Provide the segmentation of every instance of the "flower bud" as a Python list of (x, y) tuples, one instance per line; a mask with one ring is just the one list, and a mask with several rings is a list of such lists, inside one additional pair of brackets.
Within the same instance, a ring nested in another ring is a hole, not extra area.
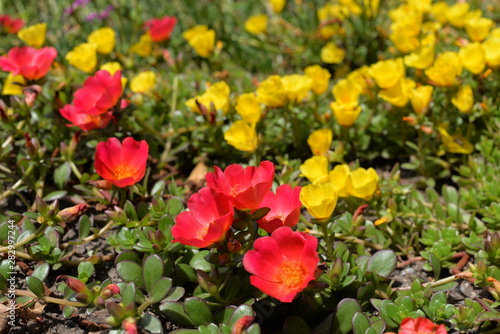
[(63, 275), (61, 275), (56, 278), (56, 282), (63, 282), (71, 289), (75, 292), (78, 293), (82, 293), (86, 292), (87, 293), (89, 292), (86, 285), (81, 281), (78, 279), (70, 277)]
[(84, 212), (88, 205), (84, 204), (79, 204), (72, 207), (66, 208), (58, 212), (56, 216), (57, 219), (62, 221), (66, 221), (72, 218), (79, 216)]
[(138, 334), (136, 319), (131, 317), (127, 317), (122, 323), (122, 329), (124, 329), (127, 333), (128, 334)]

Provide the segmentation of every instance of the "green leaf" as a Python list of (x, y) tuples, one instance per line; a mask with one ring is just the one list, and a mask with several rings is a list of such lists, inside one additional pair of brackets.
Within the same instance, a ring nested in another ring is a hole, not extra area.
[(166, 214), (167, 214), (173, 217), (177, 216), (178, 214), (184, 210), (184, 208), (182, 200), (178, 197), (172, 197), (167, 201), (166, 206)]
[(293, 315), (288, 317), (285, 321), (283, 328), (285, 333), (288, 334), (308, 334), (312, 333), (310, 328), (305, 320), (301, 317), (299, 316)]
[(159, 180), (161, 181), (156, 182), (152, 188), (151, 192), (151, 196), (157, 195), (162, 195), (165, 188), (165, 184), (166, 184), (164, 180)]
[(54, 181), (58, 188), (61, 189), (65, 186), (71, 174), (71, 168), (69, 163), (67, 162), (64, 163), (54, 170)]
[(179, 263), (176, 269), (181, 277), (189, 281), (193, 282), (197, 282), (197, 276), (195, 270), (185, 263)]
[(204, 325), (209, 325), (212, 321), (212, 315), (211, 311), (209, 307), (205, 301), (199, 298), (195, 297), (189, 297), (184, 302), (184, 308), (186, 313), (195, 325), (195, 326)]
[(375, 321), (371, 324), (371, 328), (374, 329), (376, 334), (381, 334), (385, 332), (386, 326), (385, 321), (382, 319), (378, 319), (380, 320)]
[(39, 280), (43, 282), (47, 277), (50, 271), (50, 265), (47, 263), (43, 263), (38, 266), (35, 269), (30, 276), (38, 278)]
[(70, 306), (66, 305), (63, 309), (63, 317), (67, 319), (71, 317), (71, 315), (75, 312), (75, 308), (72, 306)]
[(84, 283), (93, 275), (94, 271), (95, 271), (94, 266), (91, 262), (86, 261), (84, 262), (79, 263), (78, 268), (78, 278), (84, 282)]
[(43, 200), (46, 201), (52, 201), (60, 198), (66, 195), (68, 191), (62, 190), (58, 191), (55, 191), (50, 193), (43, 197)]
[(177, 286), (175, 287), (170, 289), (165, 299), (169, 301), (176, 301), (183, 297), (185, 293), (185, 289), (183, 287)]
[(120, 262), (125, 260), (129, 260), (134, 262), (138, 264), (141, 264), (141, 260), (138, 255), (134, 251), (130, 250), (126, 250), (124, 251), (123, 251), (119, 254), (118, 255), (115, 260), (115, 265), (116, 265)]
[(147, 291), (151, 294), (154, 284), (163, 276), (164, 268), (163, 261), (158, 255), (154, 254), (147, 257), (144, 262), (142, 269), (143, 281)]
[(153, 304), (158, 302), (165, 298), (165, 297), (169, 292), (172, 286), (172, 279), (170, 278), (163, 277), (156, 281), (152, 287), (150, 294), (151, 301)]
[(271, 209), (267, 207), (263, 207), (254, 211), (251, 215), (250, 219), (254, 221), (256, 221), (262, 218), (267, 215), (267, 214)]
[(82, 239), (86, 238), (90, 233), (91, 223), (90, 218), (86, 215), (82, 215), (79, 220), (78, 227), (79, 234), (79, 238)]
[(334, 333), (340, 333), (345, 334), (349, 333), (352, 329), (352, 320), (356, 312), (363, 312), (359, 303), (356, 299), (349, 298), (345, 298), (339, 302), (337, 309), (334, 315), (332, 327), (333, 327)]
[(143, 313), (139, 321), (143, 328), (150, 332), (154, 334), (159, 333), (163, 333), (163, 330), (161, 321), (156, 317), (148, 313)]
[(251, 306), (244, 304), (238, 307), (234, 312), (229, 320), (228, 325), (231, 329), (238, 319), (244, 316), (249, 316), (253, 317), (254, 316), (254, 312)]
[(209, 250), (204, 250), (194, 254), (194, 255), (192, 259), (190, 260), (189, 264), (193, 269), (202, 271), (207, 272), (211, 271), (211, 264), (207, 261), (205, 260), (205, 256), (209, 254)]
[(164, 317), (176, 324), (185, 327), (190, 327), (194, 325), (194, 324), (185, 311), (182, 303), (180, 302), (167, 301), (163, 303), (159, 306), (160, 311)]
[(26, 282), (30, 291), (34, 293), (37, 297), (42, 298), (45, 296), (45, 290), (42, 282), (38, 278), (33, 276), (30, 276), (26, 278)]
[[(261, 334), (261, 332), (260, 325), (257, 323), (255, 323), (251, 325), (246, 329), (246, 333), (249, 334)], [(304, 332), (307, 333), (309, 332)]]
[(118, 263), (116, 267), (119, 276), (125, 281), (129, 282), (133, 282), (139, 287), (144, 287), (144, 284), (142, 276), (142, 267), (138, 264), (129, 260), (125, 260)]
[(378, 275), (387, 278), (394, 270), (396, 266), (397, 262), (397, 258), (395, 253), (391, 250), (380, 250), (375, 253), (369, 260), (367, 266), (367, 271)]
[(135, 302), (136, 289), (134, 283), (128, 283), (124, 289), (121, 289), (122, 302), (124, 305), (128, 305)]
[(477, 318), (477, 321), (500, 321), (500, 313), (491, 311), (487, 311), (479, 314)]
[(126, 212), (127, 216), (130, 220), (137, 221), (139, 220), (137, 213), (134, 206), (131, 202), (127, 200), (124, 206), (124, 211)]
[(366, 330), (370, 327), (370, 321), (366, 315), (361, 312), (356, 312), (353, 317), (352, 319), (353, 333), (356, 334), (365, 334)]

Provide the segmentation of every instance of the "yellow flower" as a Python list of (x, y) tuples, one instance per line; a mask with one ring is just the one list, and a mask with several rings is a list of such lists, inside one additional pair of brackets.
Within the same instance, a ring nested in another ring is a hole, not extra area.
[(329, 182), (333, 184), (338, 191), (338, 195), (341, 197), (348, 197), (349, 195), (347, 186), (350, 173), (350, 167), (346, 164), (342, 164), (340, 165), (336, 165), (328, 174), (329, 178)]
[(47, 26), (46, 23), (39, 23), (19, 30), (17, 34), (20, 39), (27, 44), (36, 48), (40, 48), (45, 42)]
[[(116, 62), (109, 62), (100, 66), (100, 70), (104, 70), (108, 71), (111, 75), (114, 75), (115, 72), (119, 70), (122, 70), (120, 63)], [(125, 88), (126, 83), (127, 85), (128, 80), (127, 78), (123, 76), (123, 71), (122, 74), (121, 80), (122, 84), (122, 87)]]
[(96, 51), (97, 47), (95, 44), (87, 43), (83, 43), (73, 48), (73, 50), (67, 53), (65, 59), (72, 65), (86, 73), (90, 73), (94, 71), (94, 70), (97, 65), (97, 55)]
[(237, 99), (235, 108), (238, 114), (247, 122), (251, 124), (255, 124), (260, 120), (261, 114), (261, 106), (256, 97), (254, 93), (247, 93), (239, 95)]
[(88, 43), (92, 43), (97, 45), (97, 52), (103, 54), (110, 54), (114, 47), (115, 47), (116, 39), (115, 37), (116, 35), (113, 29), (109, 27), (104, 27), (96, 30), (91, 33), (88, 37)]
[(147, 93), (151, 91), (154, 87), (156, 83), (156, 75), (154, 72), (150, 71), (144, 71), (135, 76), (131, 81), (130, 86), (131, 91), (135, 93)]
[(245, 29), (248, 33), (256, 35), (261, 34), (265, 34), (267, 31), (268, 18), (266, 14), (258, 14), (260, 15), (256, 15), (249, 17), (246, 21), (244, 25)]
[(412, 79), (408, 78), (403, 78), (395, 85), (387, 89), (383, 90), (379, 92), (378, 96), (393, 105), (399, 107), (404, 107), (408, 103), (410, 96), (411, 92), (416, 85), (416, 84)]
[(264, 104), (269, 107), (280, 107), (286, 105), (286, 92), (283, 86), (281, 79), (278, 75), (272, 75), (262, 82), (259, 85), (256, 92), (258, 101)]
[(326, 182), (328, 179), (328, 160), (325, 156), (321, 155), (316, 155), (304, 161), (304, 163), (300, 166), (301, 176), (305, 176), (310, 182), (315, 183)]
[(319, 220), (326, 220), (331, 216), (337, 204), (338, 194), (334, 185), (328, 182), (317, 184), (312, 184), (302, 187), (299, 197), (301, 202), (306, 208), (309, 213), (315, 218)]
[(418, 115), (425, 113), (429, 105), (432, 98), (433, 88), (432, 86), (420, 86), (412, 89), (410, 93), (410, 101), (414, 112)]
[(343, 14), (344, 18), (352, 15), (357, 16), (361, 14), (362, 10), (358, 4), (358, 0), (338, 0), (341, 5), (341, 10)]
[(193, 48), (198, 55), (207, 59), (213, 52), (215, 44), (215, 31), (212, 29), (208, 29), (207, 25), (198, 25), (194, 27), (183, 33), (183, 37), (187, 40), (189, 45)]
[(486, 41), (482, 43), (483, 48), (485, 52), (485, 57), (487, 65), (492, 68), (495, 68), (500, 66), (500, 37), (498, 37), (492, 36), (494, 37), (489, 37)]
[(224, 133), (224, 138), (228, 143), (230, 145), (241, 151), (248, 152), (253, 152), (257, 147), (258, 143), (257, 134), (255, 129), (255, 125), (250, 125), (243, 120), (239, 120), (232, 124), (230, 128)]
[(369, 73), (369, 67), (365, 65), (349, 73), (346, 77), (348, 81), (357, 84), (362, 89), (362, 93), (365, 94), (369, 92), (370, 88), (370, 86), (373, 86), (373, 82)]
[(379, 176), (373, 168), (363, 169), (365, 168), (358, 168), (350, 173), (349, 178), (347, 183), (348, 193), (352, 196), (365, 199), (370, 199), (378, 188), (378, 184)]
[(431, 6), (432, 0), (407, 0), (408, 5), (423, 13), (429, 12), (431, 8)]
[(422, 45), (419, 49), (412, 53), (404, 57), (404, 61), (405, 65), (411, 67), (419, 69), (425, 69), (432, 65), (434, 58), (434, 53), (435, 51), (434, 44), (428, 44), (426, 45)]
[(451, 100), (454, 106), (455, 105), (461, 112), (465, 113), (469, 113), (471, 110), (473, 106), (474, 102), (474, 97), (472, 89), (473, 88), (469, 85), (465, 85), (460, 87), (457, 93)]
[(313, 81), (310, 77), (302, 75), (294, 74), (292, 75), (288, 75), (281, 78), (282, 85), (287, 95), (288, 100), (295, 103), (299, 103), (303, 101), (307, 96), (312, 87)]
[(138, 42), (134, 44), (130, 47), (129, 52), (131, 52), (143, 57), (146, 57), (150, 55), (152, 51), (152, 42), (151, 37), (148, 33), (141, 35), (139, 42)]
[(440, 126), (438, 129), (446, 151), (451, 153), (468, 154), (472, 153), (474, 149), (473, 145), (464, 137), (461, 135), (450, 135), (444, 127)]
[(269, 3), (274, 13), (278, 14), (281, 13), (286, 4), (286, 0), (269, 0)]
[(357, 85), (357, 84), (346, 79), (341, 79), (334, 87), (332, 91), (336, 100), (329, 105), (334, 114), (334, 117), (341, 126), (348, 127), (352, 126), (358, 117), (361, 111), (361, 107), (358, 105), (358, 101), (361, 91), (361, 87)]
[(307, 140), (307, 142), (311, 150), (314, 155), (326, 155), (329, 150), (332, 142), (333, 136), (331, 129), (319, 129), (310, 134)]
[(390, 27), (393, 32), (397, 32), (402, 35), (410, 37), (418, 36), (420, 32), (423, 18), (422, 12), (407, 4), (401, 6), (394, 10), (390, 11), (389, 15), (393, 22)]
[(453, 26), (457, 28), (461, 28), (464, 27), (465, 23), (465, 19), (470, 7), (469, 3), (465, 2), (460, 2), (462, 3), (456, 3), (447, 9), (446, 16), (447, 19), (449, 23)]
[(5, 80), (4, 85), (2, 89), (2, 95), (22, 95), (23, 93), (23, 87), (26, 83), (26, 81), (22, 75), (13, 75), (10, 72)]
[(330, 42), (329, 41), (321, 50), (321, 60), (326, 63), (331, 64), (338, 64), (342, 62), (344, 60), (345, 56), (345, 51), (342, 49), (337, 47), (334, 43)]
[(111, 75), (114, 75), (118, 70), (122, 70), (120, 63), (116, 62), (109, 62), (100, 66), (100, 69), (108, 71)]
[(439, 1), (433, 4), (432, 5), (430, 11), (433, 16), (439, 23), (444, 24), (447, 22), (447, 12), (449, 8), (448, 4), (444, 1)]
[(445, 52), (440, 54), (434, 64), (429, 68), (425, 70), (425, 73), (428, 77), (435, 85), (440, 86), (451, 86), (455, 84), (457, 79), (461, 74), (462, 70), (462, 62), (457, 52)]
[(471, 43), (461, 48), (459, 52), (459, 55), (462, 61), (464, 67), (472, 73), (475, 74), (480, 74), (484, 69), (486, 65), (485, 51), (480, 43), (476, 42), (475, 43)]
[(338, 4), (332, 4), (328, 3), (321, 7), (317, 10), (317, 14), (319, 23), (319, 28), (318, 26), (320, 36), (325, 40), (329, 39), (333, 36), (338, 33), (339, 29), (339, 24), (337, 23), (331, 24), (337, 19), (344, 19), (345, 15), (342, 13), (341, 8)]
[(490, 19), (482, 17), (477, 18), (472, 18), (468, 20), (465, 24), (465, 28), (467, 33), (472, 41), (479, 42), (483, 41), (488, 35), (489, 31), (493, 24), (493, 21)]
[(489, 35), (491, 37), (500, 37), (500, 27), (499, 27), (492, 29)]
[(329, 80), (331, 76), (328, 70), (325, 69), (318, 65), (311, 65), (306, 67), (304, 71), (305, 75), (309, 77), (313, 80), (312, 89), (315, 95), (319, 95), (323, 94), (328, 88)]
[(385, 89), (393, 86), (401, 80), (405, 75), (405, 69), (402, 58), (396, 58), (377, 62), (371, 66), (369, 72), (371, 77), (375, 80), (377, 84), (380, 88)]
[(379, 8), (380, 0), (365, 0), (363, 1), (364, 5), (363, 8), (365, 12), (367, 17), (374, 17), (377, 15)]
[(203, 114), (203, 110), (199, 109), (201, 104), (207, 112), (212, 109), (212, 105), (215, 110), (221, 110), (225, 114), (229, 109), (229, 105), (230, 87), (224, 82), (222, 81), (212, 85), (208, 88), (204, 94), (195, 97), (190, 99), (185, 103), (191, 110), (191, 111)]
[(400, 31), (396, 31), (392, 33), (391, 33), (389, 37), (390, 39), (394, 44), (397, 49), (403, 53), (407, 53), (415, 51), (420, 45), (419, 39), (415, 36), (409, 36), (399, 32)]

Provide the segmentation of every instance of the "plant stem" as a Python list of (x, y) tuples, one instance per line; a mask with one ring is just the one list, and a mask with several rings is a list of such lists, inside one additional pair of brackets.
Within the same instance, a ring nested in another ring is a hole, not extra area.
[(21, 186), (26, 178), (33, 172), (35, 166), (34, 165), (30, 165), (26, 170), (22, 177), (8, 190), (6, 191), (1, 195), (0, 196), (0, 201), (15, 193), (15, 190)]
[(107, 231), (113, 226), (115, 222), (111, 219), (104, 227), (95, 234), (92, 235), (85, 238), (79, 242), (64, 243), (59, 247), (63, 249), (66, 248), (71, 245), (80, 244), (86, 243), (96, 239), (106, 232)]
[(56, 298), (47, 296), (41, 297), (36, 296), (35, 294), (29, 291), (23, 290), (19, 290), (15, 289), (15, 295), (18, 296), (25, 296), (43, 300), (50, 303), (54, 303), (58, 304), (63, 305), (78, 307), (87, 307), (87, 305), (79, 302), (65, 300), (65, 299)]
[(31, 234), (26, 238), (15, 244), (10, 246), (5, 246), (0, 248), (0, 253), (4, 253), (6, 252), (13, 247), (15, 249), (24, 245), (28, 243), (32, 240), (39, 236), (46, 228), (49, 225), (45, 223), (42, 223), (36, 231)]

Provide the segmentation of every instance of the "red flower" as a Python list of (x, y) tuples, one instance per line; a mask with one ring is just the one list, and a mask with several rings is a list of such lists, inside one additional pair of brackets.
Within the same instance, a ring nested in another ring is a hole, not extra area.
[(189, 211), (183, 212), (176, 217), (176, 224), (172, 227), (171, 231), (174, 238), (173, 242), (179, 242), (185, 245), (195, 246), (200, 248), (209, 246), (223, 240), (227, 231), (229, 230), (233, 222), (234, 212), (231, 201), (227, 197), (219, 196), (212, 191), (208, 187), (204, 187), (190, 197), (187, 204)]
[(245, 168), (238, 164), (234, 164), (227, 167), (224, 172), (217, 166), (214, 167), (214, 172), (206, 175), (207, 186), (216, 192), (232, 199), (234, 207), (240, 210), (251, 210), (259, 208), (260, 204), (271, 188), (274, 176), (275, 166), (269, 161), (262, 161), (259, 167), (252, 166)]
[(118, 139), (113, 137), (104, 142), (99, 142), (96, 148), (95, 161), (94, 165), (97, 173), (106, 180), (111, 182), (118, 187), (124, 187), (135, 184), (143, 178), (145, 174), (146, 164), (149, 147), (146, 141), (136, 141), (131, 137), (125, 138), (121, 144)]
[(260, 205), (260, 207), (267, 207), (271, 209), (263, 218), (257, 221), (259, 227), (271, 234), (276, 229), (282, 226), (294, 227), (298, 223), (300, 216), (301, 202), (299, 198), (301, 187), (297, 187), (293, 188), (289, 185), (285, 184), (280, 186), (276, 190), (276, 194), (270, 191), (266, 196)]
[(13, 72), (13, 75), (20, 75), (29, 80), (34, 80), (39, 79), (45, 76), (49, 70), (53, 62), (57, 55), (56, 49), (52, 47), (46, 47), (38, 49), (28, 46), (22, 47), (15, 47), (9, 50), (8, 55), (0, 57), (0, 67), (4, 71)]
[(433, 323), (431, 320), (421, 317), (414, 319), (415, 318), (406, 317), (402, 322), (399, 329), (398, 334), (447, 334), (446, 328), (445, 328), (444, 324), (438, 325)]
[(85, 81), (83, 87), (78, 90), (74, 93), (74, 99), (73, 103), (78, 111), (91, 115), (99, 115), (107, 112), (117, 104), (122, 94), (121, 71), (117, 71), (113, 76), (106, 70), (100, 70), (95, 73), (95, 76), (88, 77)]
[(153, 42), (160, 42), (164, 40), (169, 39), (172, 32), (178, 20), (174, 17), (166, 16), (162, 18), (154, 18), (149, 20), (144, 23), (144, 27), (149, 29), (149, 33)]
[(316, 238), (305, 233), (301, 232), (294, 232), (291, 228), (284, 226), (275, 230), (270, 237), (263, 237), (256, 240), (254, 244), (254, 250), (248, 251), (243, 258), (243, 264), (245, 269), (253, 275), (250, 278), (250, 283), (265, 293), (283, 302), (291, 302), (299, 292), (303, 290), (314, 277), (315, 272), (319, 259), (318, 254), (316, 250), (318, 242)]
[(72, 105), (67, 104), (59, 110), (62, 116), (73, 124), (67, 124), (67, 126), (76, 126), (80, 127), (83, 131), (89, 131), (93, 129), (106, 127), (109, 122), (114, 119), (113, 113), (111, 111), (98, 115), (91, 115), (80, 111)]
[(0, 15), (0, 27), (3, 27), (7, 33), (14, 34), (18, 32), (24, 25), (24, 24), (23, 20), (18, 18), (16, 19), (12, 18), (8, 15)]

